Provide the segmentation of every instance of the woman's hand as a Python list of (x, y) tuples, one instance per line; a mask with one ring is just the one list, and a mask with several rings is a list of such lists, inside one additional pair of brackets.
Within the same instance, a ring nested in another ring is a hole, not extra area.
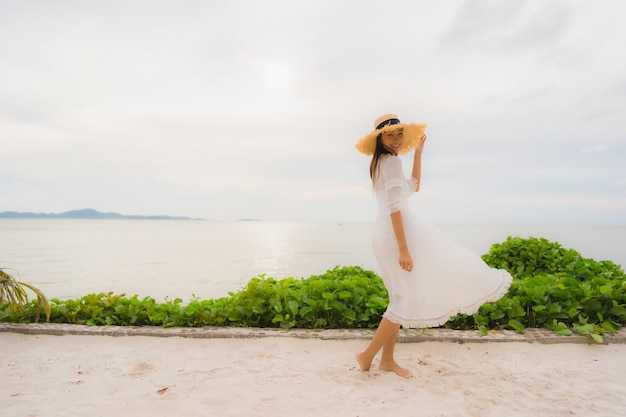
[(402, 250), (400, 250), (399, 260), (399, 264), (402, 269), (408, 272), (411, 272), (413, 268), (413, 263), (412, 258), (407, 248)]

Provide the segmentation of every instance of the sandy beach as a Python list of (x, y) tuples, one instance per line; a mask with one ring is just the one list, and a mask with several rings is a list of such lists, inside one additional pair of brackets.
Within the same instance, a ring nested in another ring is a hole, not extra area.
[(240, 338), (206, 338), (23, 334), (4, 332), (0, 334), (0, 356), (0, 416), (55, 416), (315, 416), (593, 416), (626, 415), (626, 344), (592, 345), (576, 343), (547, 344), (520, 342), (455, 343), (451, 342), (400, 343), (397, 348), (397, 361), (414, 371), (415, 377), (408, 380), (374, 369), (366, 374), (357, 370), (354, 354), (365, 347), (366, 340), (327, 340), (286, 337)]

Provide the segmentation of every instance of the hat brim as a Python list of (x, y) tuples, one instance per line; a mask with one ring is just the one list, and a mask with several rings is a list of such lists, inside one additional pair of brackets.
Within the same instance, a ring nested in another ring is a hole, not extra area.
[(400, 123), (393, 125), (389, 125), (373, 131), (359, 140), (356, 145), (358, 151), (366, 155), (373, 155), (376, 148), (376, 138), (380, 133), (394, 130), (399, 128), (403, 128), (404, 143), (398, 152), (398, 154), (404, 154), (414, 149), (419, 146), (421, 137), (423, 136), (426, 128), (426, 124), (408, 123)]

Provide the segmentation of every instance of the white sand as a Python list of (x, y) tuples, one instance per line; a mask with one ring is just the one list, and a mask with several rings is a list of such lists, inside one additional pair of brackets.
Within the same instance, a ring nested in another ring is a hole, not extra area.
[(71, 336), (31, 335), (0, 333), (0, 416), (57, 416), (291, 416), (377, 416), (611, 416), (626, 415), (626, 344), (605, 345), (516, 343), (470, 343), (464, 344), (433, 342), (398, 344), (397, 360), (417, 375), (409, 380), (375, 370), (365, 374), (357, 370), (354, 354), (365, 347), (366, 340), (330, 341), (282, 337), (246, 339), (199, 339), (147, 337)]

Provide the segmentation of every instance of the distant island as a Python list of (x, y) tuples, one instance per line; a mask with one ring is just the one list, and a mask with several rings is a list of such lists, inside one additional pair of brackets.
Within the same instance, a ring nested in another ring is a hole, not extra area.
[(149, 216), (137, 215), (125, 215), (113, 212), (105, 213), (92, 209), (82, 209), (80, 210), (74, 210), (61, 213), (45, 213), (19, 212), (7, 211), (0, 213), (0, 218), (38, 219), (122, 219), (155, 220), (204, 220), (202, 219), (195, 219), (188, 217), (177, 217), (162, 215), (153, 215)]

